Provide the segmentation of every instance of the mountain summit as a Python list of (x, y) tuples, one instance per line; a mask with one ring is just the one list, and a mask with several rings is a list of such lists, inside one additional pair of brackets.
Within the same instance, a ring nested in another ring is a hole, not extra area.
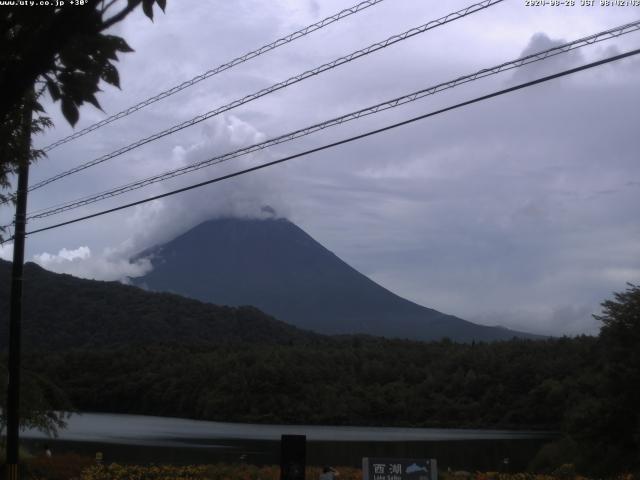
[(486, 341), (534, 336), (497, 327), (482, 326), (422, 306), (402, 298), (379, 285), (347, 264), (290, 221), (274, 218), (259, 220), (254, 219), (222, 218), (205, 222), (165, 244), (154, 247), (139, 254), (135, 258), (150, 257), (154, 269), (144, 276), (132, 280), (134, 284), (151, 290), (170, 292), (217, 304), (234, 306), (252, 305), (292, 325), (325, 334), (350, 334), (357, 333), (420, 340), (438, 340), (446, 336), (456, 341)]

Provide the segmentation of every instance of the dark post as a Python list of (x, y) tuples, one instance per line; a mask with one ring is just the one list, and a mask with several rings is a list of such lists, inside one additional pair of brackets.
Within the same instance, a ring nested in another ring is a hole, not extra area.
[(306, 456), (306, 435), (281, 435), (281, 469), (280, 480), (305, 480)]
[(22, 301), (22, 289), (26, 220), (27, 199), (32, 112), (30, 104), (33, 95), (27, 94), (25, 98), (23, 114), (24, 156), (20, 161), (18, 169), (18, 183), (16, 195), (16, 207), (11, 292), (10, 306), (8, 384), (7, 395), (7, 441), (6, 450), (7, 476), (8, 480), (17, 480), (19, 476), (19, 410), (21, 337)]

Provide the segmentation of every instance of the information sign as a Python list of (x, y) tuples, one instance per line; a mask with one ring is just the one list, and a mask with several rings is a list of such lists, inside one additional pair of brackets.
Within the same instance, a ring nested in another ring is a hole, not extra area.
[(365, 457), (363, 460), (363, 480), (437, 480), (437, 463), (435, 459), (410, 459), (388, 458), (373, 458)]

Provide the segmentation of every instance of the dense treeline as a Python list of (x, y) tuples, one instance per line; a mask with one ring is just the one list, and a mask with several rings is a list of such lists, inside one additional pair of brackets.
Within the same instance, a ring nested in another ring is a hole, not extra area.
[(78, 351), (29, 357), (26, 363), (61, 387), (78, 410), (162, 415), (228, 421), (294, 423), (471, 427), (503, 427), (560, 429), (564, 411), (579, 399), (574, 398), (580, 384), (589, 381), (595, 339), (591, 337), (537, 341), (515, 340), (501, 343), (457, 344), (446, 341), (427, 344), (384, 339), (353, 337), (298, 345), (247, 345), (199, 347), (159, 346), (101, 351)]
[(448, 341), (425, 343), (367, 337), (306, 337), (278, 343), (174, 344), (54, 352), (26, 357), (24, 366), (59, 386), (68, 396), (78, 410), (162, 415), (226, 421), (335, 424), (549, 429), (560, 431), (562, 436), (542, 449), (531, 465), (538, 470), (573, 462), (583, 472), (600, 474), (640, 469), (640, 288), (633, 286), (604, 304), (600, 336), (538, 340), (514, 340), (506, 342), (459, 344)]
[[(24, 350), (38, 351), (77, 348), (102, 348), (123, 345), (140, 345), (157, 342), (206, 343), (236, 343), (241, 341), (252, 343), (276, 343), (315, 338), (315, 334), (307, 332), (277, 320), (253, 307), (227, 307), (210, 304), (167, 293), (150, 292), (116, 282), (93, 281), (47, 271), (32, 263), (26, 263), (25, 268), (23, 336)], [(8, 319), (11, 263), (0, 260), (0, 315)], [(0, 350), (7, 348), (8, 322), (0, 322)]]

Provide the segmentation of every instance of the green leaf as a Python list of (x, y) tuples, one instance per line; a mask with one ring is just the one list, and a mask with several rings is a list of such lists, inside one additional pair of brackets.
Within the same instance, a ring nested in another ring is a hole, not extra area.
[(114, 39), (106, 37), (101, 39), (99, 45), (94, 51), (93, 55), (96, 60), (96, 62), (102, 65), (109, 62), (109, 60), (118, 61), (117, 53), (118, 47), (117, 43)]
[(109, 45), (113, 47), (116, 51), (125, 52), (134, 52), (134, 51), (123, 38), (117, 36), (111, 35), (104, 35), (104, 38)]
[(106, 64), (100, 76), (104, 81), (119, 88), (120, 88), (119, 74), (115, 66), (111, 64)]
[(72, 70), (77, 69), (85, 69), (87, 64), (90, 60), (88, 57), (88, 53), (83, 43), (82, 36), (79, 35), (63, 48), (59, 53), (61, 62), (66, 67)]
[(34, 111), (42, 113), (45, 113), (45, 111), (40, 103), (36, 101), (34, 101), (32, 107)]
[(164, 13), (166, 6), (166, 0), (156, 0), (156, 1), (158, 5)]
[(48, 79), (46, 83), (47, 84), (47, 88), (51, 97), (54, 101), (58, 101), (59, 100), (61, 96), (59, 88), (53, 80)]
[(65, 76), (65, 80), (62, 85), (64, 94), (64, 96), (71, 99), (77, 106), (87, 100), (88, 96), (96, 92), (101, 70), (94, 72), (70, 72), (70, 75)]
[(90, 103), (97, 108), (97, 109), (102, 110), (101, 106), (98, 101), (94, 94), (88, 94), (86, 98), (86, 101)]
[(77, 109), (76, 105), (69, 99), (65, 97), (62, 99), (61, 106), (62, 112), (67, 121), (73, 126), (77, 123), (79, 116), (78, 107)]
[(142, 0), (142, 5), (143, 11), (148, 18), (152, 20), (153, 20), (153, 5), (155, 0)]

